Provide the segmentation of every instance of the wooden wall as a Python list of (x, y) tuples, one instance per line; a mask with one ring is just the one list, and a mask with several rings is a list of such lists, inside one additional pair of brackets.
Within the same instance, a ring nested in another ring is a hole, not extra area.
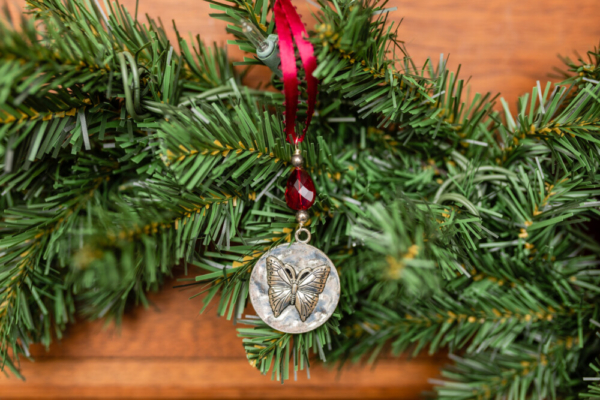
[[(310, 381), (301, 373), (298, 381), (282, 385), (258, 374), (247, 362), (241, 344), (231, 323), (215, 316), (214, 309), (199, 316), (200, 299), (186, 300), (191, 293), (173, 289), (170, 281), (160, 293), (151, 296), (154, 306), (151, 310), (136, 309), (126, 317), (120, 331), (99, 322), (78, 324), (70, 328), (63, 340), (53, 344), (48, 352), (38, 345), (32, 351), (36, 363), (24, 361), (21, 368), (28, 381), (0, 377), (0, 398), (55, 398), (60, 399), (103, 398), (321, 398), (358, 399), (377, 398), (416, 399), (423, 390), (429, 390), (428, 378), (437, 376), (439, 367), (447, 361), (443, 356), (421, 356), (413, 360), (385, 358), (375, 366), (352, 366), (341, 373), (315, 366)], [(472, 91), (501, 93), (513, 105), (518, 95), (530, 90), (537, 80), (545, 82), (554, 67), (561, 66), (556, 54), (571, 55), (575, 49), (583, 54), (599, 42), (598, 0), (567, 1), (563, 0), (428, 0), (410, 1), (390, 0), (387, 6), (399, 9), (390, 15), (395, 22), (404, 17), (399, 33), (418, 64), (428, 56), (438, 59), (440, 53), (450, 54), (450, 69), (462, 64), (462, 77), (471, 77)], [(225, 43), (224, 24), (208, 17), (209, 5), (199, 0), (140, 0), (139, 12), (161, 17), (167, 27), (174, 18), (181, 33), (200, 33), (204, 40)], [(309, 2), (294, 0), (308, 25), (312, 25)], [(122, 0), (133, 12), (136, 0)], [(252, 74), (253, 80), (266, 76), (264, 70)], [(241, 57), (240, 52), (232, 49), (234, 57)]]
[[(429, 57), (438, 60), (441, 53), (450, 57), (449, 69), (455, 70), (461, 64), (461, 76), (465, 78), (471, 77), (472, 91), (499, 93), (511, 104), (515, 104), (517, 97), (532, 88), (539, 79), (542, 84), (547, 81), (554, 68), (562, 65), (557, 55), (573, 56), (575, 50), (582, 55), (600, 43), (600, 25), (597, 17), (600, 4), (594, 0), (425, 0), (389, 0), (386, 7), (397, 7), (396, 11), (390, 14), (390, 18), (397, 23), (402, 20), (399, 34), (418, 66)], [(159, 16), (168, 28), (174, 19), (181, 33), (200, 34), (204, 41), (224, 44), (229, 37), (225, 32), (225, 22), (208, 17), (209, 13), (218, 11), (209, 9), (209, 3), (199, 0), (140, 0), (139, 15)], [(305, 0), (292, 0), (309, 27), (315, 23), (310, 13), (316, 9)], [(133, 12), (136, 0), (122, 0), (124, 4)], [(241, 52), (234, 46), (229, 46), (233, 56), (241, 58)], [(254, 76), (267, 76), (257, 71)]]

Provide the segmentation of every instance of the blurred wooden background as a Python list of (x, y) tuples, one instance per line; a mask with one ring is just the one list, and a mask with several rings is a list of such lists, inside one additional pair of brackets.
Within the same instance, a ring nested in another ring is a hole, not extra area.
[[(281, 385), (261, 375), (248, 365), (240, 340), (230, 322), (216, 317), (213, 310), (199, 316), (200, 299), (188, 300), (189, 292), (173, 289), (174, 282), (169, 282), (160, 293), (151, 296), (154, 306), (151, 310), (136, 309), (126, 317), (120, 332), (111, 327), (105, 329), (101, 322), (81, 323), (70, 328), (63, 340), (52, 345), (48, 353), (40, 345), (32, 349), (36, 362), (23, 361), (22, 370), (28, 381), (22, 382), (13, 377), (0, 379), (0, 398), (45, 398), (68, 399), (95, 398), (284, 398), (359, 399), (376, 398), (417, 399), (422, 391), (430, 389), (428, 378), (438, 376), (439, 367), (446, 362), (443, 356), (421, 356), (413, 360), (385, 358), (375, 366), (352, 366), (341, 373), (315, 366), (308, 381), (302, 372), (298, 381)], [(399, 33), (418, 65), (428, 56), (439, 60), (439, 53), (450, 54), (450, 69), (463, 65), (461, 74), (464, 78), (471, 76), (472, 91), (501, 93), (512, 106), (518, 95), (531, 89), (537, 80), (545, 82), (553, 68), (561, 65), (556, 54), (572, 56), (574, 49), (582, 54), (599, 43), (600, 25), (594, 16), (598, 15), (598, 0), (496, 0), (487, 2), (472, 0), (390, 0), (387, 6), (399, 8), (390, 15), (395, 22), (404, 17)], [(227, 39), (224, 23), (208, 17), (209, 5), (201, 0), (140, 0), (139, 13), (161, 18), (167, 27), (174, 18), (181, 33), (200, 33), (204, 40), (224, 43)], [(294, 0), (309, 26), (314, 23), (310, 15), (312, 7), (307, 1)], [(257, 70), (250, 76), (257, 80), (266, 76), (266, 71)], [(136, 0), (121, 0), (133, 13)], [(231, 54), (240, 59), (241, 53), (232, 47)]]

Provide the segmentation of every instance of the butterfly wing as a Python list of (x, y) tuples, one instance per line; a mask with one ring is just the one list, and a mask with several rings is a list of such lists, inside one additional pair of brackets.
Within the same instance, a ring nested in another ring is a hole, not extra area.
[(303, 269), (298, 275), (298, 288), (296, 294), (295, 305), (300, 317), (303, 322), (310, 316), (316, 307), (320, 294), (323, 292), (325, 285), (330, 273), (330, 266), (324, 265), (311, 269)]
[(295, 271), (291, 268), (287, 268), (280, 260), (273, 256), (269, 256), (266, 261), (267, 277), (267, 281), (269, 286), (268, 295), (271, 308), (276, 319), (292, 302), (292, 283), (295, 278)]

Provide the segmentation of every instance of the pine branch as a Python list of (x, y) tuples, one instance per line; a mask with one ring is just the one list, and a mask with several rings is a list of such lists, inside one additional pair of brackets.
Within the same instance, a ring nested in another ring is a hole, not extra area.
[(567, 393), (571, 384), (568, 373), (573, 372), (578, 360), (578, 356), (576, 352), (571, 351), (571, 342), (549, 346), (537, 346), (514, 345), (497, 354), (487, 352), (466, 358), (450, 356), (457, 363), (452, 369), (443, 373), (444, 377), (452, 381), (433, 381), (437, 384), (436, 391), (440, 399), (485, 399), (503, 396), (514, 398), (527, 398), (531, 397), (550, 398), (556, 398)]
[[(240, 332), (250, 362), (265, 374), (271, 369), (277, 381), (289, 378), (290, 359), (296, 371), (308, 365), (311, 351), (330, 363), (368, 356), (372, 362), (388, 343), (394, 352), (448, 349), (461, 355), (438, 393), (441, 398), (472, 398), (570, 395), (577, 390), (574, 377), (586, 368), (596, 345), (586, 321), (595, 317), (600, 281), (596, 268), (600, 249), (590, 229), (598, 218), (598, 129), (597, 50), (589, 53), (590, 60), (568, 61), (564, 83), (539, 86), (519, 100), (517, 114), (492, 112), (495, 98), (486, 94), (463, 102), (465, 82), (446, 68), (446, 60), (417, 67), (409, 56), (393, 25), (387, 25), (385, 2), (321, 3), (312, 40), (320, 63), (316, 74), (321, 81), (318, 112), (301, 148), (319, 194), (309, 223), (314, 245), (327, 252), (341, 273), (342, 295), (336, 315), (324, 326), (309, 334), (291, 335), (273, 331), (258, 320), (246, 319)], [(209, 272), (186, 280), (206, 293), (203, 310), (216, 300), (218, 314), (239, 322), (248, 300), (248, 276), (257, 260), (271, 247), (293, 240), (294, 216), (282, 200), (291, 149), (283, 135), (283, 96), (274, 92), (246, 87), (223, 49), (206, 47), (197, 37), (191, 45), (177, 33), (179, 52), (172, 47), (160, 23), (135, 20), (118, 4), (109, 5), (106, 18), (93, 2), (29, 1), (32, 20), (23, 19), (21, 32), (7, 23), (0, 24), (0, 58), (5, 72), (0, 79), (0, 130), (4, 175), (0, 177), (2, 216), (0, 287), (0, 346), (3, 362), (18, 374), (15, 361), (33, 341), (49, 344), (78, 313), (91, 318), (120, 318), (129, 303), (147, 304), (146, 291), (157, 289), (176, 263), (198, 267)], [(275, 32), (268, 1), (212, 3), (242, 49), (255, 52), (236, 25), (245, 17), (265, 33)], [(247, 58), (242, 64), (259, 65), (260, 60)], [(281, 80), (273, 77), (274, 88), (281, 88)]]

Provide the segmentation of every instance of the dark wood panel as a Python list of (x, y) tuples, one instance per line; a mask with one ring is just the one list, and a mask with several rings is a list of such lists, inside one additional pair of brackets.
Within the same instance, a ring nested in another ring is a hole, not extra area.
[(89, 398), (261, 398), (290, 399), (299, 397), (301, 391), (303, 398), (330, 399), (357, 399), (380, 398), (414, 399), (424, 390), (429, 389), (428, 378), (438, 375), (439, 366), (446, 361), (443, 356), (420, 356), (413, 360), (386, 357), (375, 365), (348, 364), (341, 372), (334, 368), (328, 369), (316, 363), (311, 369), (311, 380), (307, 379), (305, 371), (299, 371), (297, 382), (289, 382), (284, 385), (270, 380), (271, 376), (263, 376), (248, 364), (242, 345), (231, 322), (217, 316), (210, 310), (200, 316), (201, 299), (187, 300), (194, 291), (174, 289), (176, 282), (172, 280), (160, 292), (148, 296), (154, 306), (147, 310), (136, 308), (124, 318), (120, 331), (113, 326), (105, 327), (101, 321), (78, 323), (69, 329), (64, 340), (52, 345), (48, 351), (38, 344), (31, 349), (36, 362), (23, 361), (21, 369), (27, 380), (0, 378), (0, 398), (58, 398), (72, 399)]
[(205, 358), (189, 360), (185, 359), (128, 358), (64, 358), (42, 357), (33, 365), (25, 366), (24, 373), (28, 375), (27, 383), (15, 380), (3, 380), (0, 389), (3, 400), (14, 398), (27, 399), (54, 398), (58, 399), (105, 398), (145, 398), (168, 399), (178, 398), (253, 399), (293, 399), (297, 398), (326, 399), (373, 399), (378, 398), (401, 399), (415, 399), (428, 386), (426, 382), (428, 376), (436, 375), (438, 359), (419, 358), (410, 362), (394, 360), (383, 360), (373, 370), (355, 366), (344, 370), (339, 376), (336, 371), (326, 370), (319, 366), (311, 367), (311, 379), (307, 380), (304, 372), (299, 373), (298, 381), (287, 382), (283, 385), (257, 373), (245, 361)]

